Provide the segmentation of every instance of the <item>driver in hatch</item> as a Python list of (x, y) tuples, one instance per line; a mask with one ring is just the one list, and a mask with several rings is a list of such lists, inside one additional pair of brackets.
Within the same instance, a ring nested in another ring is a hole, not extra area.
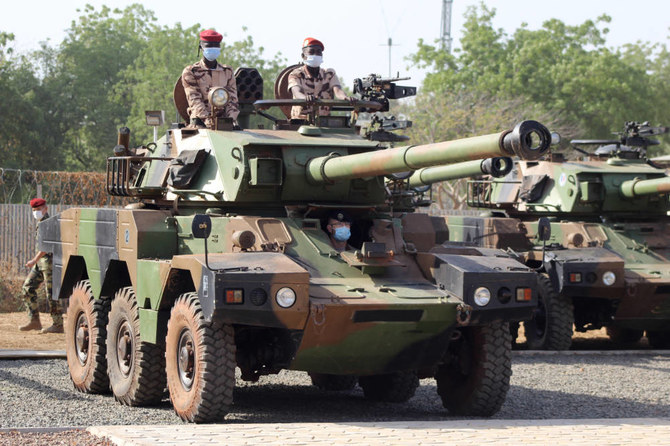
[(347, 242), (351, 235), (351, 218), (345, 213), (341, 211), (334, 211), (329, 214), (326, 227), (326, 231), (328, 234), (332, 245), (339, 253), (348, 249), (354, 249), (347, 244)]
[[(342, 88), (334, 69), (320, 69), (324, 47), (320, 40), (309, 37), (303, 41), (302, 55), (303, 64), (289, 73), (288, 81), (288, 89), (292, 94), (293, 99), (303, 99), (309, 102), (319, 99), (334, 99), (347, 100), (354, 103), (357, 99), (347, 96)], [(291, 119), (306, 120), (312, 111), (312, 106), (293, 106), (291, 112)], [(329, 107), (319, 107), (318, 114), (322, 116), (328, 115), (330, 111)]]

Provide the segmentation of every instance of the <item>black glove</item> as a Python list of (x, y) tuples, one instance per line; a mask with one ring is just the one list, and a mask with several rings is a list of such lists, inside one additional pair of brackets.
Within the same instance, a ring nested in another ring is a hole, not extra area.
[(196, 118), (191, 118), (190, 125), (197, 128), (207, 128), (207, 127), (201, 118), (195, 117)]
[(310, 93), (305, 93), (305, 99), (307, 103), (313, 103), (316, 99), (314, 95)]
[(234, 122), (233, 120), (233, 125), (232, 129), (235, 130), (242, 130), (241, 126), (240, 126), (236, 120)]

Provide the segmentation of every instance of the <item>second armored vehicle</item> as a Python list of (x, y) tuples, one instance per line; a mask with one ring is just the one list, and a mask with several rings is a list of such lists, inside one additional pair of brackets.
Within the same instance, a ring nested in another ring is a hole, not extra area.
[[(649, 136), (664, 133), (667, 129), (631, 122), (626, 124), (620, 140), (571, 141), (588, 159), (568, 162), (558, 153), (543, 161), (519, 161), (508, 177), (470, 183), (468, 201), (471, 206), (492, 209), (491, 217), (448, 217), (451, 239), (467, 241), (482, 246), (510, 248), (519, 254), (527, 265), (541, 268), (544, 274), (540, 282), (539, 306), (533, 319), (524, 324), (530, 348), (563, 349), (570, 347), (573, 323), (578, 332), (606, 327), (611, 340), (618, 342), (636, 342), (645, 332), (652, 347), (670, 348), (670, 203), (668, 198), (670, 180), (665, 171), (646, 161), (646, 146), (656, 143)], [(552, 231), (544, 254), (538, 238), (537, 217), (547, 217)], [(592, 154), (578, 147), (588, 144), (603, 145)]]

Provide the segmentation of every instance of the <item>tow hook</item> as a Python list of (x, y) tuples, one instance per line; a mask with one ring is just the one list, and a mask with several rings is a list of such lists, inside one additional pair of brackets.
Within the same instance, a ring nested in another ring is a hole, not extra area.
[(459, 304), (456, 309), (456, 317), (458, 325), (465, 325), (469, 324), (471, 318), (472, 312), (472, 307), (466, 304)]

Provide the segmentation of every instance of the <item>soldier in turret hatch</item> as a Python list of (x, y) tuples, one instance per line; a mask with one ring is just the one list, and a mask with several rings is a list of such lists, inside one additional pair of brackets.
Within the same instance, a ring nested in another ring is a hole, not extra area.
[(188, 112), (190, 119), (189, 127), (206, 128), (212, 128), (214, 123), (208, 98), (209, 91), (215, 87), (224, 87), (229, 96), (229, 100), (224, 108), (222, 116), (236, 120), (239, 112), (236, 83), (231, 66), (219, 64), (217, 60), (221, 52), (221, 43), (223, 36), (219, 33), (211, 29), (200, 32), (200, 47), (203, 53), (203, 59), (186, 67), (182, 74), (182, 83), (188, 103)]
[[(290, 73), (288, 79), (288, 88), (294, 99), (304, 99), (311, 102), (317, 99), (335, 99), (348, 100), (353, 103), (356, 99), (346, 95), (342, 88), (334, 69), (325, 69), (321, 68), (324, 46), (322, 42), (309, 36), (303, 43), (302, 54), (303, 64)], [(291, 112), (291, 119), (307, 119), (312, 110), (312, 106), (293, 106)], [(322, 116), (330, 114), (329, 107), (320, 107), (318, 114)]]

